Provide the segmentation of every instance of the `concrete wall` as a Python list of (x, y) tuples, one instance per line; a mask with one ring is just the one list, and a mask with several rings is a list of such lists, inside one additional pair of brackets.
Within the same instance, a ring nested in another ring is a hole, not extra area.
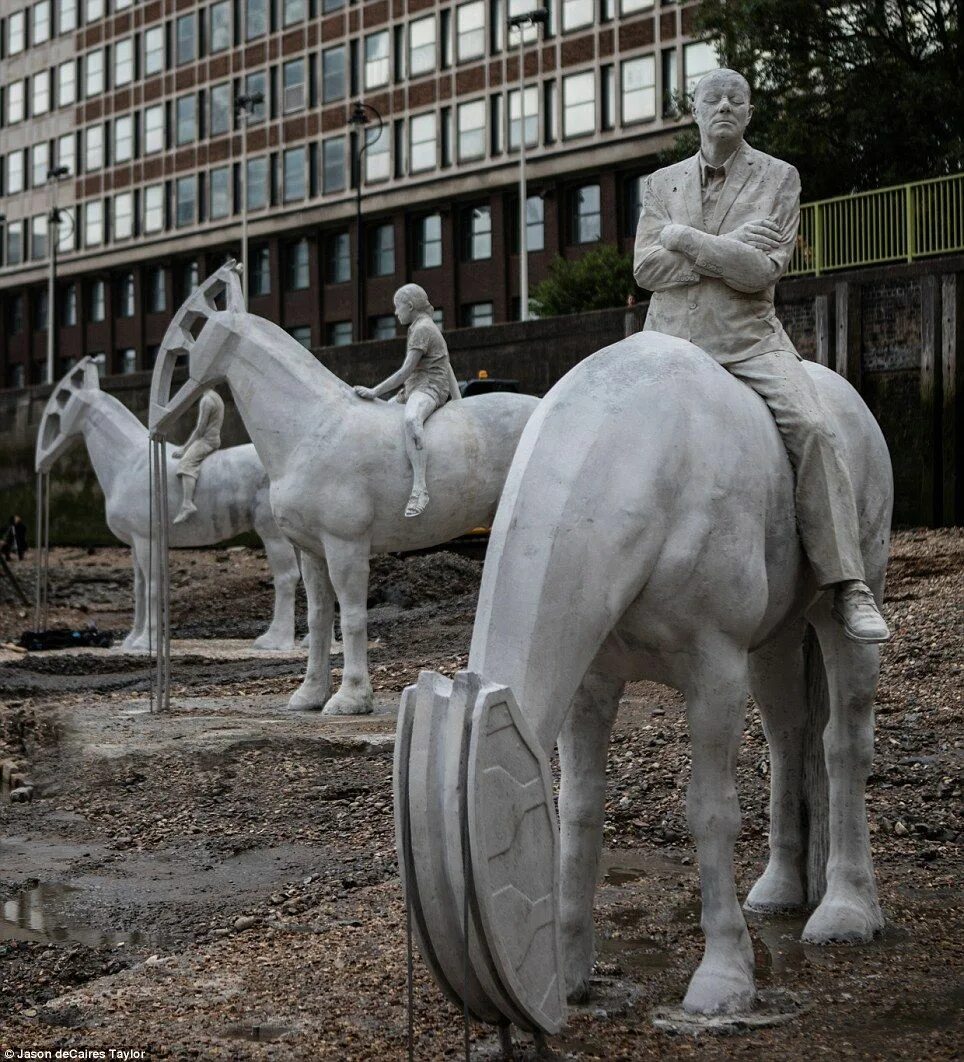
[[(963, 465), (959, 307), (964, 286), (964, 256), (923, 263), (783, 282), (778, 291), (778, 312), (802, 355), (838, 369), (858, 387), (880, 423), (892, 452), (896, 489), (895, 524), (964, 524), (964, 506), (957, 468)], [(618, 310), (446, 332), (457, 376), (472, 377), (484, 368), (490, 376), (517, 379), (524, 391), (542, 395), (578, 361), (643, 325), (645, 302), (632, 311)], [(35, 434), (50, 388), (40, 387), (14, 392), (0, 392), (0, 523), (19, 511), (32, 527), (34, 508), (33, 451)], [(51, 538), (56, 543), (94, 544), (112, 541), (103, 521), (103, 499), (81, 446), (63, 458), (52, 474)], [(375, 384), (401, 363), (404, 341), (400, 339), (318, 350), (319, 360), (350, 383)], [(145, 420), (148, 401), (149, 373), (107, 378), (103, 385)], [(248, 441), (229, 396), (225, 394), (228, 409), (223, 439), (226, 446)]]

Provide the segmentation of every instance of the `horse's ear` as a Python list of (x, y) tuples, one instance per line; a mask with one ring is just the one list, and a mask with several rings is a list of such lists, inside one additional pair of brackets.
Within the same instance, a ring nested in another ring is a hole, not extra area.
[(243, 264), (236, 261), (231, 261), (225, 270), (226, 300), (226, 307), (229, 312), (245, 312), (247, 308), (245, 304), (241, 280), (241, 273), (243, 269)]

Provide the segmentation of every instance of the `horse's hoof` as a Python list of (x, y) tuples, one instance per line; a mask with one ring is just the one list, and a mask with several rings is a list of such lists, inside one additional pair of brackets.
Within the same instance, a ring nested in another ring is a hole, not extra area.
[(828, 893), (806, 923), (801, 938), (803, 942), (817, 944), (844, 943), (866, 943), (873, 939), (874, 934), (883, 928), (884, 920), (876, 900), (869, 902), (854, 896), (835, 896)]
[(718, 964), (707, 964), (705, 959), (691, 979), (683, 1004), (683, 1010), (690, 1014), (710, 1016), (747, 1012), (751, 1009), (756, 999), (756, 991), (752, 975), (740, 969), (739, 964), (724, 969)]
[(270, 636), (266, 633), (253, 640), (252, 646), (254, 649), (268, 651), (287, 651), (291, 650), (295, 647), (293, 638), (282, 638)]
[(590, 994), (590, 985), (588, 977), (580, 980), (570, 988), (567, 980), (567, 1002), (571, 1004), (584, 1004), (589, 1000)]
[(127, 652), (135, 654), (142, 654), (150, 652), (151, 648), (149, 642), (145, 639), (136, 639), (132, 641), (125, 640), (122, 644), (122, 648)]
[(804, 905), (805, 899), (803, 884), (798, 873), (791, 870), (782, 871), (769, 865), (766, 870), (751, 889), (744, 904), (746, 910), (761, 912), (774, 912), (798, 909)]
[(329, 700), (327, 691), (319, 691), (315, 689), (306, 689), (304, 686), (295, 691), (287, 703), (286, 708), (293, 711), (321, 711)]
[(373, 696), (371, 692), (360, 694), (354, 694), (341, 690), (328, 701), (321, 714), (332, 716), (337, 715), (345, 715), (350, 716), (371, 714), (373, 710)]

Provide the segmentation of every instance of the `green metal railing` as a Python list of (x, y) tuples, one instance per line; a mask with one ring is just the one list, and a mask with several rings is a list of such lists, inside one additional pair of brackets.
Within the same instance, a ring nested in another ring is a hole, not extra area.
[(809, 203), (802, 205), (797, 243), (787, 275), (820, 274), (834, 270), (902, 261), (911, 262), (918, 258), (964, 251), (964, 172), (953, 175)]

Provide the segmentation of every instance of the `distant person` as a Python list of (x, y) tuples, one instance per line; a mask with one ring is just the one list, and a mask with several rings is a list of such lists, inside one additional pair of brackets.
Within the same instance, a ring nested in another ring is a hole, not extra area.
[(638, 332), (636, 309), (636, 296), (632, 293), (627, 296), (626, 305), (626, 311), (624, 319), (624, 334), (626, 338)]
[(7, 529), (0, 549), (5, 559), (9, 560), (14, 549), (16, 549), (18, 560), (22, 561), (27, 551), (27, 531), (25, 523), (19, 515), (13, 515)]

